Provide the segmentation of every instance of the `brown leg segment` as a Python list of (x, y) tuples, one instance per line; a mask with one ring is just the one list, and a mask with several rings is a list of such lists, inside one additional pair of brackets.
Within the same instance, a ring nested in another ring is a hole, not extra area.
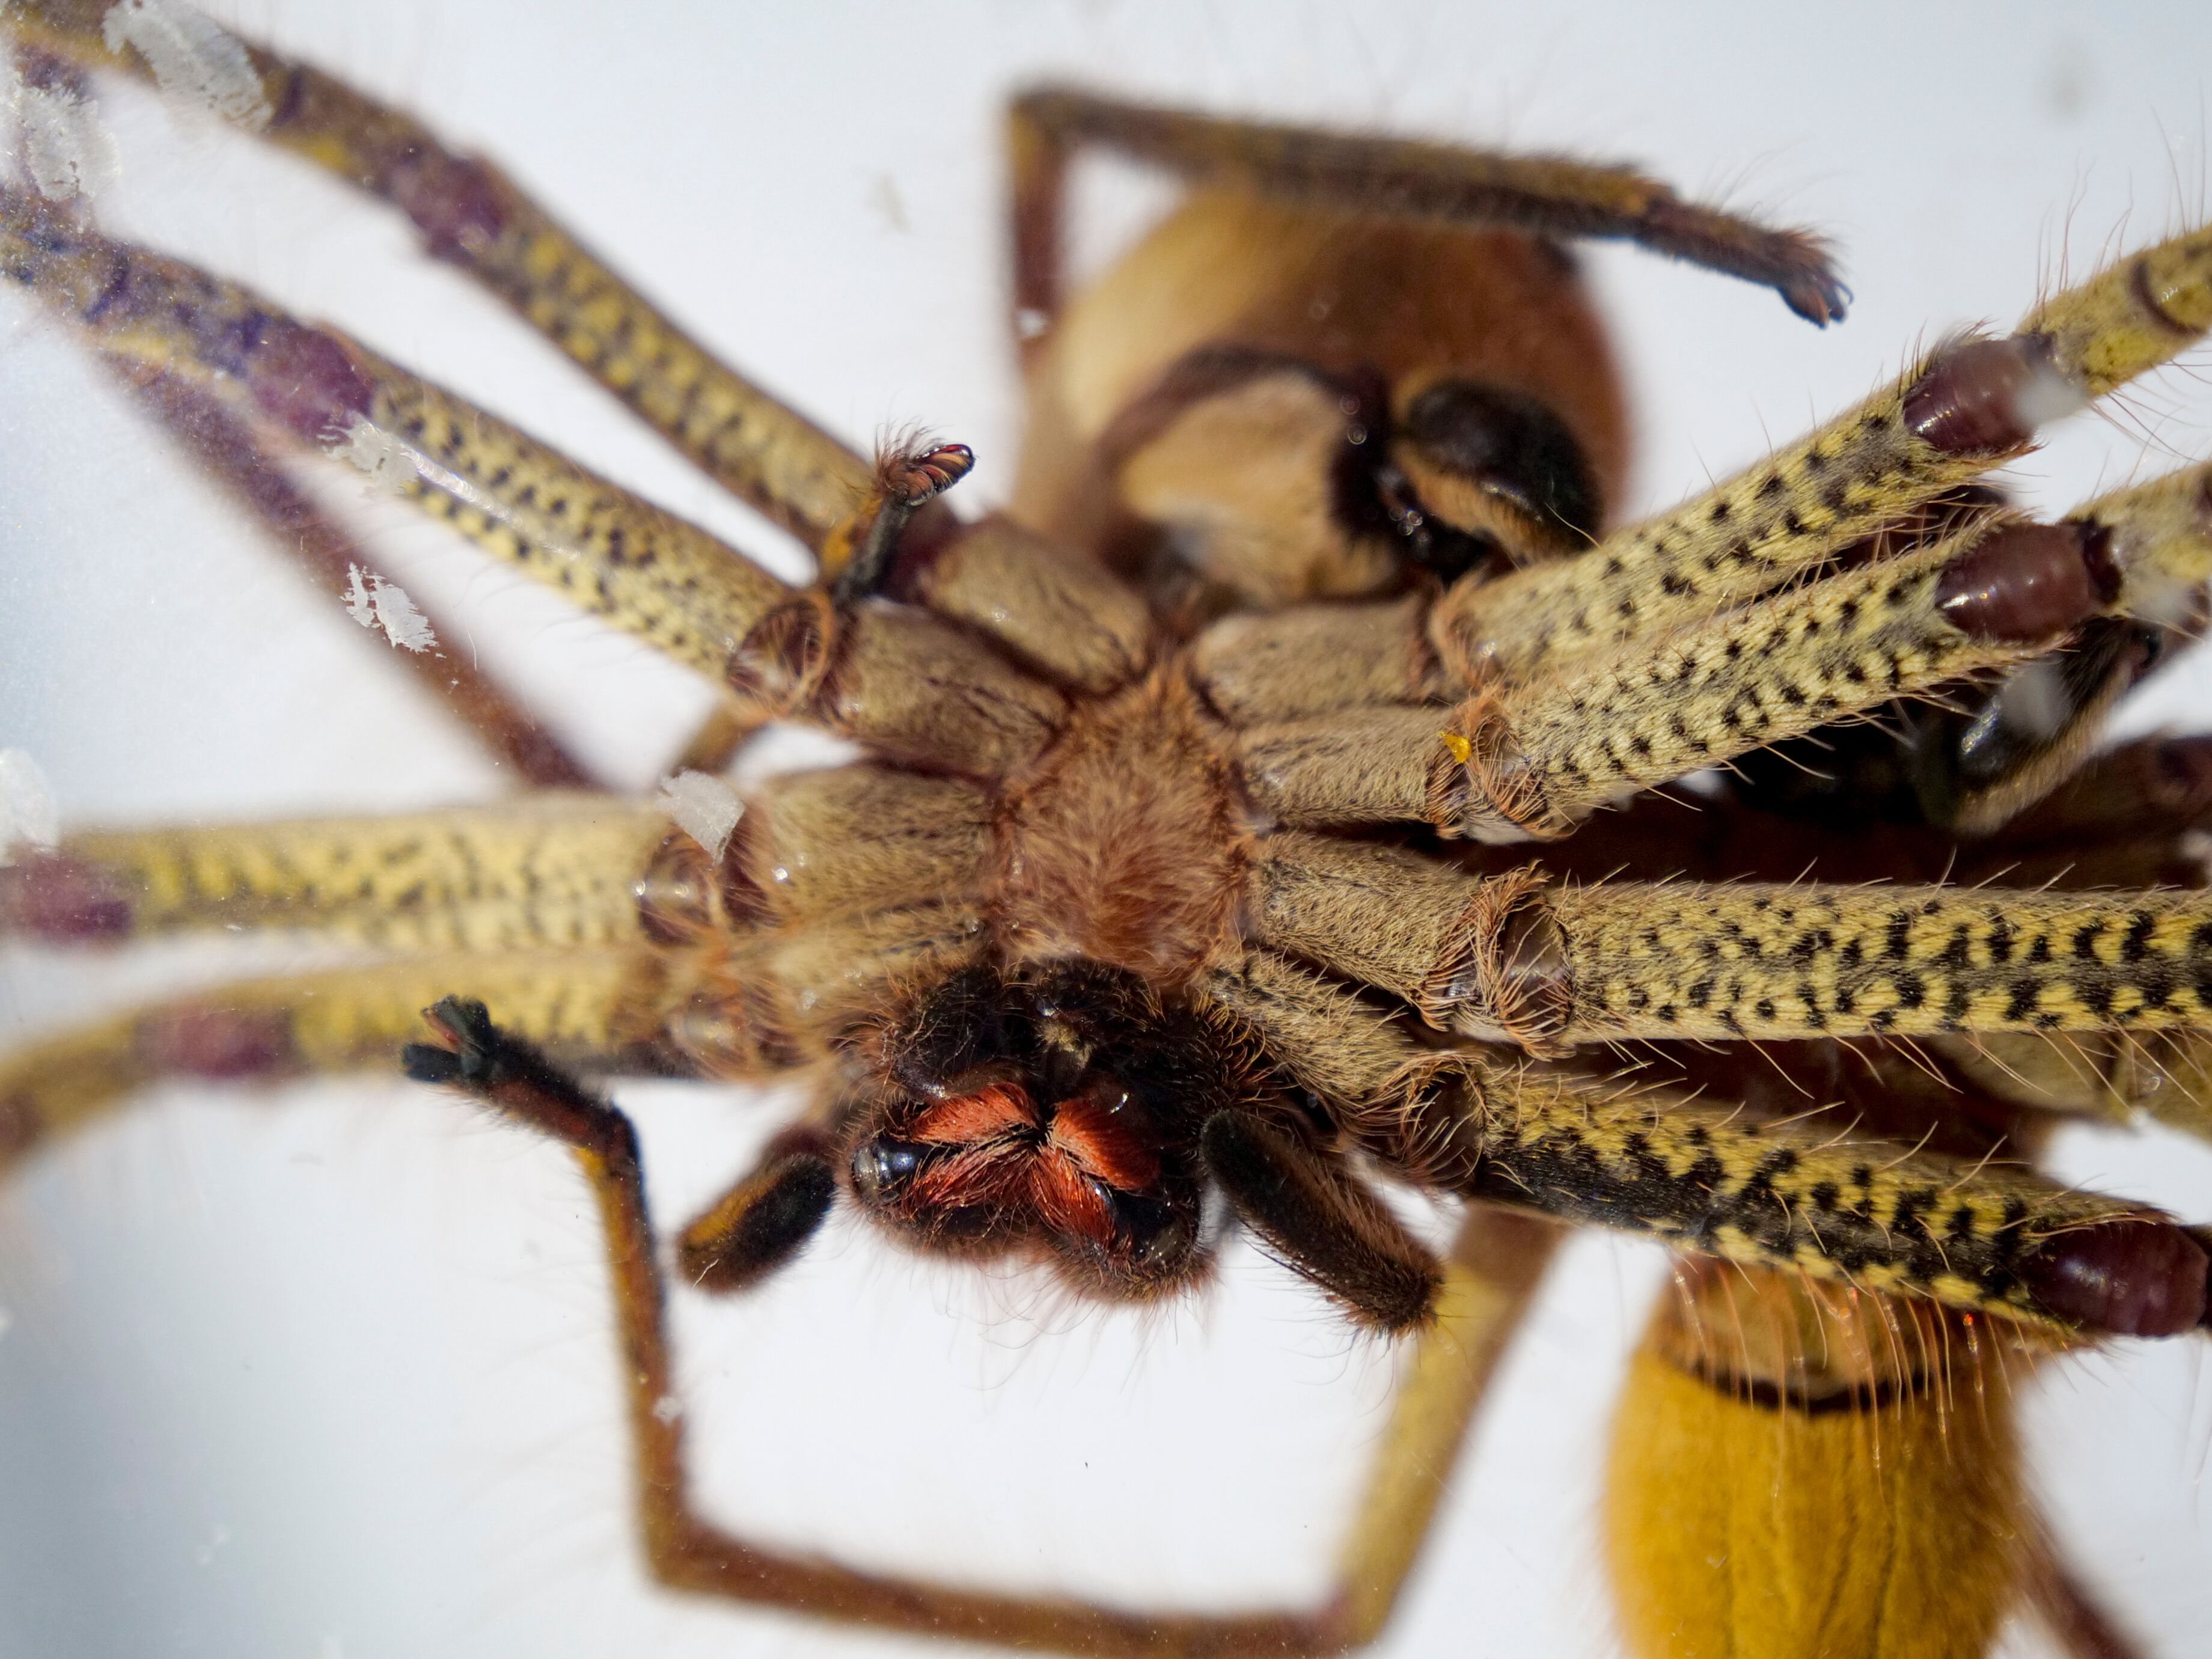
[(1848, 297), (1817, 238), (1801, 231), (1778, 231), (1680, 200), (1668, 186), (1626, 168), (1202, 116), (1048, 87), (1018, 97), (1008, 113), (1017, 331), (1026, 344), (1041, 337), (1062, 304), (1060, 259), (1066, 166), (1079, 146), (1091, 145), (1161, 167), (1191, 182), (1305, 203), (1508, 228), (1555, 238), (1626, 238), (1650, 250), (1775, 288), (1795, 313), (1819, 325), (1841, 318)]
[(571, 1146), (596, 1194), (605, 1231), (634, 1443), (643, 1544), (651, 1571), (672, 1586), (846, 1620), (1020, 1647), (1088, 1655), (1268, 1656), (1329, 1654), (1368, 1638), (1387, 1614), (1440, 1495), (1452, 1451), (1549, 1252), (1549, 1233), (1539, 1225), (1495, 1216), (1472, 1217), (1455, 1252), (1437, 1326), (1425, 1337), (1343, 1557), (1345, 1583), (1319, 1612), (1213, 1617), (1116, 1609), (1073, 1601), (1011, 1596), (845, 1569), (829, 1562), (761, 1548), (723, 1532), (690, 1510), (681, 1411), (668, 1408), (675, 1396), (665, 1317), (665, 1293), (633, 1128), (619, 1111), (586, 1092), (529, 1048), (495, 1030), (481, 1006), (447, 999), (428, 1016), (445, 1045), (410, 1048), (408, 1069), (421, 1080), (457, 1085), (516, 1120)]
[(689, 879), (708, 859), (653, 805), (574, 793), (547, 793), (489, 807), (384, 817), (70, 834), (56, 850), (0, 868), (0, 932), (65, 945), (197, 929), (299, 928), (388, 949), (495, 951), (633, 942), (669, 927), (678, 907), (713, 910), (713, 885)]

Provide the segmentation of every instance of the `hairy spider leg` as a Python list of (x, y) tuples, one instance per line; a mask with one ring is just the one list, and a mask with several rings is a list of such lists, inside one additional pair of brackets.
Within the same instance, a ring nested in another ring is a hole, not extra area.
[[(241, 40), (239, 43), (261, 85), (260, 121), (242, 120), (248, 130), (403, 210), (419, 230), (427, 250), (478, 280), (709, 474), (814, 549), (850, 520), (871, 492), (868, 461), (731, 369), (638, 294), (489, 162), (447, 149), (424, 124), (318, 70)], [(85, 66), (147, 77), (151, 68), (135, 50), (110, 51), (103, 34), (103, 0), (54, 0), (11, 13), (7, 26), (17, 37)]]
[(1486, 584), (1462, 581), (1440, 600), (1431, 626), (1436, 647), (1470, 682), (1523, 682), (1553, 672), (1562, 662), (1682, 627), (1772, 590), (2027, 448), (2044, 421), (2103, 396), (2187, 349), (2212, 325), (2212, 228), (2200, 228), (2133, 254), (2032, 310), (2012, 336), (1947, 343), (1862, 404), (1668, 513), (1615, 532), (1587, 552)]
[[(234, 501), (263, 526), (272, 545), (296, 558), (307, 571), (341, 596), (363, 578), (373, 586), (382, 580), (373, 557), (283, 472), (274, 453), (247, 423), (182, 377), (112, 357), (101, 359), (137, 404)], [(443, 703), (501, 761), (534, 787), (556, 789), (582, 787), (591, 781), (580, 764), (535, 718), (477, 665), (435, 647), (404, 652), (398, 659), (423, 689)], [(89, 79), (82, 67), (19, 41), (12, 54), (27, 82), (39, 85), (64, 84), (82, 97)], [(436, 638), (452, 634), (434, 606), (423, 617)]]
[[(1997, 514), (1908, 553), (1840, 571), (1670, 634), (1583, 657), (1540, 679), (1480, 691), (1439, 722), (1434, 707), (1376, 706), (1259, 725), (1243, 733), (1243, 752), (1255, 794), (1287, 823), (1309, 824), (1408, 819), (1483, 841), (1553, 840), (1620, 798), (1967, 677), (2041, 657), (2096, 617), (2127, 615), (2133, 600), (2111, 550), (2136, 513), (2148, 525), (2142, 567), (2201, 556), (2212, 544), (2212, 526), (2189, 524), (2174, 502), (2199, 500), (2200, 468), (2098, 505), (2101, 518), (2044, 526)], [(2146, 569), (2137, 589), (2172, 592)]]
[(9, 1174), (45, 1144), (83, 1128), (161, 1079), (191, 1079), (233, 1083), (276, 1082), (312, 1073), (388, 1069), (419, 1024), (419, 1008), (454, 984), (468, 984), (495, 1001), (512, 1024), (564, 1055), (665, 1070), (656, 1055), (669, 1018), (661, 1000), (667, 974), (660, 953), (634, 945), (418, 956), (370, 966), (234, 983), (157, 1003), (38, 1041), (0, 1057), (0, 1175)]
[(2040, 890), (1875, 884), (1636, 882), (1556, 884), (1534, 870), (1480, 878), (1401, 849), (1284, 832), (1264, 840), (1248, 871), (1247, 896), (1255, 939), (1402, 998), (1433, 1025), (1555, 1056), (1577, 1045), (1636, 1039), (1774, 1039), (2021, 1031), (2144, 1030), (2212, 1026), (2212, 894), (2201, 890)]
[(840, 616), (820, 592), (788, 586), (696, 527), (639, 499), (490, 414), (394, 366), (334, 331), (300, 324), (238, 287), (185, 265), (58, 222), (34, 198), (0, 197), (0, 254), (10, 275), (90, 332), (101, 352), (145, 359), (202, 382), (300, 442), (331, 446), (362, 434), (401, 459), (404, 491), (483, 547), (769, 712), (817, 722), (888, 756), (978, 776), (1000, 776), (1037, 753), (1066, 716), (1066, 699), (959, 628), (910, 606), (869, 606)]
[(681, 877), (663, 848), (681, 844), (660, 805), (585, 793), (544, 792), (487, 806), (386, 816), (108, 831), (70, 831), (55, 848), (0, 868), (0, 932), (62, 945), (106, 943), (189, 929), (303, 928), (382, 949), (496, 951), (646, 940), (646, 914), (684, 902), (703, 910), (714, 898), (703, 882), (679, 900), (668, 889)]
[(1087, 146), (1159, 167), (1191, 183), (1313, 206), (1440, 220), (1471, 227), (1498, 227), (1559, 239), (1623, 238), (1654, 252), (1775, 288), (1795, 313), (1818, 325), (1841, 319), (1848, 297), (1819, 238), (1803, 231), (1768, 229), (1744, 218), (1682, 201), (1666, 185), (1626, 167), (1212, 117), (1048, 86), (1015, 99), (1007, 116), (1016, 333), (1026, 354), (1036, 350), (1062, 307), (1066, 180), (1071, 161)]
[[(1088, 567), (1064, 572), (1008, 547), (1011, 526), (978, 536), (927, 501), (967, 469), (958, 445), (870, 462), (714, 357), (585, 249), (493, 166), (447, 149), (419, 122), (317, 70), (240, 41), (261, 82), (269, 117), (256, 132), (400, 208), (414, 221), (429, 252), (475, 276), (718, 482), (796, 535), (835, 573), (872, 537), (878, 545), (862, 586), (872, 592), (897, 573), (886, 568), (893, 542), (918, 542), (931, 572), (917, 598), (988, 632), (1010, 629), (1014, 647), (1042, 647), (1042, 667), (1096, 689), (1133, 677), (1148, 655), (1150, 625), (1140, 602)], [(100, 28), (105, 8), (68, 1), (9, 19), (18, 38), (78, 64), (146, 74), (137, 53), (109, 52)], [(721, 708), (685, 750), (685, 763), (714, 770), (759, 723), (759, 712)], [(932, 489), (918, 498), (908, 475), (933, 471)], [(1054, 629), (1072, 616), (1085, 625), (1063, 641)], [(555, 526), (554, 540), (573, 543), (569, 527)]]
[(1816, 1117), (1759, 1123), (1733, 1105), (1464, 1052), (1429, 1050), (1354, 994), (1270, 951), (1214, 968), (1204, 983), (1210, 1000), (1256, 1033), (1297, 1081), (1340, 1109), (1349, 1133), (1389, 1166), (1460, 1194), (1658, 1237), (1673, 1247), (1887, 1292), (1918, 1295), (2066, 1336), (2076, 1331), (2172, 1334), (2193, 1329), (2205, 1316), (2206, 1255), (2182, 1227), (2146, 1206), (2062, 1188), (2022, 1169), (1948, 1158), (1847, 1133)]
[(422, 1079), (455, 1085), (513, 1118), (574, 1147), (599, 1200), (622, 1345), (647, 1562), (662, 1581), (680, 1588), (892, 1627), (1082, 1654), (1143, 1656), (1323, 1654), (1365, 1639), (1380, 1625), (1409, 1569), (1471, 1414), (1550, 1252), (1547, 1230), (1493, 1217), (1472, 1218), (1453, 1255), (1439, 1319), (1417, 1346), (1411, 1382), (1400, 1396), (1341, 1557), (1342, 1582), (1316, 1611), (1218, 1617), (1142, 1613), (1066, 1600), (1000, 1595), (928, 1582), (869, 1574), (757, 1547), (724, 1532), (690, 1510), (680, 1398), (676, 1395), (665, 1326), (665, 1290), (632, 1128), (620, 1111), (587, 1092), (526, 1044), (494, 1027), (481, 1006), (448, 999), (428, 1012), (442, 1045), (410, 1048), (409, 1068)]

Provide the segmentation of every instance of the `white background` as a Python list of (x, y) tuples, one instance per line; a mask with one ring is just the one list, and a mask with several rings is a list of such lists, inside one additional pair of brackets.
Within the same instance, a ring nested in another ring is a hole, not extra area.
[[(1610, 248), (1589, 261), (1620, 338), (1643, 445), (1628, 511), (1657, 507), (1867, 390), (1919, 338), (1968, 319), (2016, 316), (2060, 271), (2204, 212), (2212, 13), (2193, 0), (2090, 15), (2053, 6), (1644, 7), (1188, 5), (651, 6), (252, 3), (225, 14), (421, 111), (499, 161), (707, 339), (856, 442), (915, 416), (978, 449), (971, 507), (1006, 487), (1019, 415), (1004, 335), (995, 117), (1008, 88), (1048, 74), (1219, 109), (1638, 160), (1684, 187), (1833, 232), (1858, 302), (1843, 329), (1814, 331), (1765, 292)], [(175, 1088), (42, 1159), (0, 1207), (0, 1656), (138, 1659), (925, 1652), (923, 1645), (656, 1593), (635, 1565), (595, 1223), (564, 1156), (416, 1091), (379, 1080), (282, 1091), (266, 1108)], [(1196, 1607), (1316, 1589), (1387, 1391), (1389, 1354), (1352, 1341), (1277, 1268), (1239, 1251), (1202, 1304), (1144, 1322), (1063, 1309), (1019, 1284), (975, 1283), (913, 1265), (838, 1224), (805, 1263), (749, 1303), (679, 1302), (680, 1361), (714, 1513), (770, 1538), (885, 1565)], [(325, 593), (276, 560), (12, 297), (0, 296), (0, 741), (34, 753), (73, 823), (391, 808), (494, 797), (509, 787)], [(343, 325), (775, 560), (791, 556), (488, 301), (413, 257), (396, 216), (118, 88), (105, 94), (126, 164), (103, 214)], [(1585, 1655), (1613, 1651), (1591, 1523), (1607, 1401), (1660, 1263), (1595, 1238), (1574, 1248), (1505, 1373), (1386, 1652)], [(2032, 1388), (2034, 1468), (2069, 1547), (2158, 1653), (2197, 1653), (2212, 1624), (2212, 1401), (2199, 1346), (2175, 1343), (2069, 1363)], [(406, 586), (458, 608), (459, 640), (518, 674), (593, 765), (646, 787), (703, 703), (697, 687), (338, 480)], [(2166, 375), (2015, 471), (2023, 493), (2050, 507), (2211, 447), (2212, 392), (2185, 373)], [(777, 1115), (735, 1091), (633, 1089), (662, 1219), (681, 1219), (737, 1170)], [(165, 950), (114, 963), (0, 957), (0, 1042), (208, 971), (201, 953)], [(2212, 1216), (2212, 1158), (2170, 1137), (2075, 1134), (2062, 1148), (2068, 1173)], [(1158, 195), (1108, 178), (1085, 244), (1104, 246)], [(2202, 724), (2203, 675), (2173, 677), (2136, 722)], [(281, 942), (252, 953), (257, 971), (308, 959)]]

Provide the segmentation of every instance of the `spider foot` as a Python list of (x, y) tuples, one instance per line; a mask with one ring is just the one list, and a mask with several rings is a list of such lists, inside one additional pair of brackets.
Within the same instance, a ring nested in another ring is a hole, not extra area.
[(486, 1093), (514, 1068), (508, 1050), (521, 1050), (543, 1063), (532, 1050), (501, 1033), (491, 1019), (486, 1005), (479, 1000), (449, 996), (424, 1012), (423, 1018), (443, 1042), (406, 1044), (401, 1055), (402, 1067), (410, 1079), (425, 1084), (456, 1085)]

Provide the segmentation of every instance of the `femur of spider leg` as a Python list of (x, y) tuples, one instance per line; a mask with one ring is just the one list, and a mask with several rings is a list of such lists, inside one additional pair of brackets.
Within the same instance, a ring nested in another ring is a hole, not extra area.
[(1838, 574), (1639, 650), (1536, 684), (1480, 692), (1456, 708), (1372, 707), (1253, 726), (1237, 734), (1239, 754), (1255, 803), (1286, 825), (1425, 821), (1447, 836), (1493, 842), (1559, 839), (1590, 814), (1626, 795), (1978, 671), (2010, 665), (2049, 650), (2107, 602), (2114, 574), (2100, 557), (2101, 542), (2084, 527), (2008, 523), (1974, 528), (1924, 550)]
[(2114, 579), (2099, 538), (2081, 527), (2012, 522), (1972, 529), (1930, 547), (1771, 597), (1647, 650), (1626, 652), (1595, 666), (1502, 692), (1479, 692), (1447, 725), (1462, 774), (1443, 818), (1446, 832), (1490, 841), (1553, 838), (1617, 798), (1965, 676), (2021, 661), (2057, 644), (2107, 602)]
[[(651, 902), (665, 909), (673, 895), (655, 872), (672, 830), (659, 806), (590, 794), (548, 792), (489, 806), (385, 817), (70, 833), (55, 849), (0, 868), (0, 931), (61, 944), (210, 928), (303, 928), (390, 948), (495, 950), (611, 943), (638, 939), (652, 929)], [(691, 901), (708, 926), (715, 915), (703, 895)]]
[(2128, 257), (2040, 306), (2006, 339), (1972, 338), (1941, 348), (1867, 401), (1677, 508), (1610, 535), (1588, 553), (1488, 583), (1461, 581), (1437, 605), (1431, 638), (1446, 664), (1471, 684), (1528, 681), (1571, 657), (1680, 628), (1784, 583), (2021, 451), (2041, 424), (2174, 357), (2212, 328), (2212, 228), (2201, 228)]
[(1432, 594), (1418, 591), (1401, 599), (1378, 603), (1304, 605), (1273, 611), (1231, 614), (1212, 625), (1194, 641), (1189, 659), (1193, 675), (1213, 709), (1240, 727), (1298, 719), (1371, 705), (1426, 703), (1450, 696), (1452, 685), (1438, 672), (1424, 628)]
[(2212, 1021), (2212, 896), (2202, 890), (2076, 890), (1806, 884), (1600, 882), (1557, 886), (1531, 869), (1480, 877), (1403, 850), (1280, 832), (1261, 842), (1246, 872), (1247, 896), (1256, 939), (1404, 998), (1435, 1025), (1550, 1054), (1574, 1045), (1640, 1038), (1730, 1039), (2202, 1028)]

